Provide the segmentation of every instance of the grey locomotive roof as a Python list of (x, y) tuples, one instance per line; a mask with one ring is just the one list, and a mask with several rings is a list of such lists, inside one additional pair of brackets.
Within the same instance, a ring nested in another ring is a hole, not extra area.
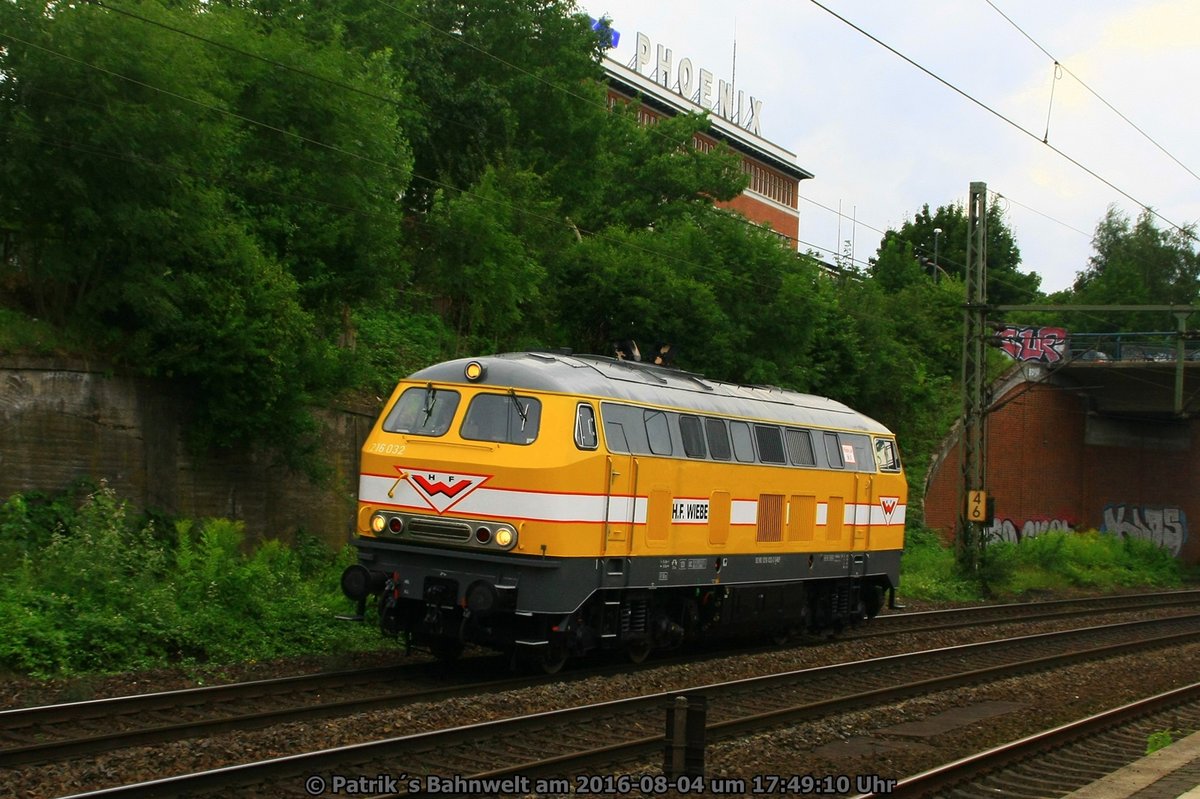
[(537, 352), (523, 352), (454, 360), (434, 365), (414, 373), (408, 380), (424, 382), (465, 383), (464, 368), (473, 360), (486, 366), (486, 375), (478, 384), (500, 387), (557, 392), (656, 405), (697, 412), (737, 416), (797, 425), (857, 430), (881, 433), (889, 432), (883, 425), (835, 400), (772, 387), (739, 385), (710, 380), (699, 375), (672, 369), (596, 356), (584, 356)]

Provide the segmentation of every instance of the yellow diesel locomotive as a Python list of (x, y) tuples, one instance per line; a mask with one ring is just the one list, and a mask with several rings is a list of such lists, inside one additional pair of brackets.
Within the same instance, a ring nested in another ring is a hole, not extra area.
[(596, 356), (525, 352), (451, 361), (426, 368), (400, 382), (362, 449), (356, 538), (360, 561), (344, 572), (341, 586), (363, 614), (368, 597), (377, 596), (381, 629), (444, 658), (455, 657), (467, 642), (503, 650), (553, 673), (570, 657), (596, 650), (622, 650), (638, 663), (652, 650), (727, 632), (768, 634), (780, 638), (799, 632), (833, 630), (874, 616), (898, 584), (906, 506), (906, 484), (894, 435), (884, 426), (834, 400), (769, 387), (728, 384), (675, 369)]

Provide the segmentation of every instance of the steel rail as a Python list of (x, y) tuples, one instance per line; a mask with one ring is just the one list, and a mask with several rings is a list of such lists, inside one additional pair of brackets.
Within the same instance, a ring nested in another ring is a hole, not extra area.
[[(363, 698), (301, 703), (259, 712), (225, 714), (209, 718), (115, 730), (105, 733), (0, 747), (0, 760), (14, 764), (27, 764), (246, 729), (257, 729), (284, 722), (321, 718), (494, 691), (517, 690), (556, 681), (573, 680), (624, 672), (628, 667), (605, 666), (566, 673), (554, 679), (542, 676), (506, 677), (431, 688), (380, 692)], [(150, 711), (175, 711), (291, 693), (340, 690), (373, 682), (390, 683), (401, 681), (408, 673), (423, 677), (430, 664), (418, 664), (412, 667), (390, 666), (291, 676), (282, 678), (0, 711), (0, 733), (58, 723), (73, 723)], [(992, 623), (1015, 623), (1200, 603), (1200, 591), (1194, 590), (1057, 600), (1045, 602), (1002, 604), (879, 616), (868, 627), (844, 636), (842, 640), (957, 628)], [(652, 661), (651, 666), (703, 661), (726, 653), (707, 651)], [(761, 651), (757, 649), (743, 650), (743, 655)]]
[[(1127, 723), (1153, 713), (1190, 703), (1200, 702), (1200, 682), (1137, 701), (985, 750), (898, 781), (886, 795), (894, 799), (914, 799), (929, 796), (964, 783), (979, 775), (999, 770)], [(872, 799), (880, 794), (867, 793), (857, 795), (853, 799)]]
[[(838, 697), (830, 697), (710, 722), (706, 728), (710, 737), (726, 737), (780, 723), (893, 700), (968, 683), (1011, 677), (1014, 673), (1200, 640), (1200, 614), (1162, 620), (1131, 622), (964, 645), (710, 684), (686, 692), (728, 694), (753, 687), (755, 698), (772, 697), (773, 692), (831, 677), (840, 685), (853, 673), (870, 669), (886, 677), (901, 677), (912, 664), (923, 663), (951, 669), (949, 673), (870, 688)], [(680, 690), (653, 694), (473, 724), (167, 778), (74, 795), (71, 799), (84, 799), (174, 796), (187, 792), (223, 790), (235, 785), (276, 783), (283, 778), (374, 763), (395, 764), (398, 758), (414, 758), (421, 752), (443, 753), (455, 744), (523, 740), (521, 734), (547, 728), (561, 740), (565, 731), (598, 717), (620, 715), (626, 717), (657, 710)], [(486, 768), (463, 779), (481, 779), (523, 775), (549, 776), (603, 762), (631, 762), (660, 751), (665, 735), (655, 734), (554, 754), (533, 761)], [(1000, 651), (1034, 644), (1065, 645), (1072, 639), (1093, 640), (1099, 633), (1134, 633), (1155, 628), (1187, 627), (1183, 631), (1095, 646), (1075, 648), (1016, 661), (995, 658)], [(971, 654), (992, 665), (962, 669), (951, 662)], [(389, 795), (407, 795), (406, 789)]]

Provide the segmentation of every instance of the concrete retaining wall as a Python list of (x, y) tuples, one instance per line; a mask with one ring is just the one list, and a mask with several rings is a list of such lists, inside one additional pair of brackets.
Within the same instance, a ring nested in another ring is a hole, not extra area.
[(322, 424), (323, 454), (333, 471), (328, 485), (314, 485), (302, 474), (292, 473), (269, 452), (253, 449), (226, 452), (216, 457), (194, 455), (185, 443), (191, 405), (190, 399), (163, 381), (111, 374), (97, 364), (72, 360), (6, 356), (0, 359), (0, 500), (20, 491), (59, 492), (79, 478), (104, 479), (134, 507), (196, 518), (218, 516), (243, 520), (249, 536), (290, 539), (298, 529), (317, 535), (335, 545), (344, 542), (352, 534), (359, 452), (377, 413), (378, 408), (319, 410), (316, 415)]

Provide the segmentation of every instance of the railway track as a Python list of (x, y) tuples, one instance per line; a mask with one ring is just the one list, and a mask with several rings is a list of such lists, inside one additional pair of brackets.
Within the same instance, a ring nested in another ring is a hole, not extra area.
[[(566, 680), (578, 680), (628, 671), (628, 665), (579, 668), (554, 677), (508, 675), (480, 678), (480, 672), (504, 670), (502, 658), (486, 657), (451, 668), (421, 664), (352, 670), (64, 704), (0, 711), (0, 762), (16, 765), (59, 760), (134, 746), (156, 744), (238, 730), (256, 729), (287, 722), (333, 717), (418, 703), (526, 688)], [(864, 628), (847, 633), (846, 639), (924, 632), (990, 624), (1012, 623), (1200, 605), (1200, 591), (1180, 591), (882, 615)], [(703, 651), (651, 661), (658, 665), (701, 661), (728, 654)]]
[[(1078, 790), (1144, 756), (1148, 737), (1156, 731), (1173, 730), (1186, 734), (1200, 729), (1200, 682), (1186, 686), (1132, 703), (1008, 743), (899, 781), (885, 794), (894, 799), (934, 799), (938, 797), (970, 799), (1000, 796), (1034, 796), (1059, 797)], [(869, 792), (857, 795), (854, 799), (872, 799), (883, 794)]]
[[(675, 694), (659, 693), (372, 742), (77, 795), (81, 797), (136, 797), (227, 794), (235, 788), (239, 796), (280, 796), (319, 793), (347, 775), (392, 775), (396, 782), (379, 784), (385, 795), (425, 794), (432, 784), (438, 794), (498, 793), (504, 784), (521, 790), (522, 783), (480, 782), (487, 780), (569, 779), (589, 771), (619, 775), (621, 767), (647, 760), (663, 749), (663, 705)], [(1130, 622), (972, 644), (703, 686), (688, 692), (705, 695), (709, 709), (705, 735), (710, 739), (742, 735), (777, 725), (857, 709), (887, 705), (899, 699), (1102, 658), (1200, 641), (1200, 613), (1166, 619)]]
[(915, 632), (952, 629), (962, 627), (1079, 617), (1105, 612), (1131, 611), (1160, 608), (1193, 606), (1200, 602), (1200, 590), (1143, 593), (1117, 596), (990, 605), (930, 611), (890, 613), (878, 616), (863, 631), (855, 633), (854, 637), (894, 634), (898, 631)]

